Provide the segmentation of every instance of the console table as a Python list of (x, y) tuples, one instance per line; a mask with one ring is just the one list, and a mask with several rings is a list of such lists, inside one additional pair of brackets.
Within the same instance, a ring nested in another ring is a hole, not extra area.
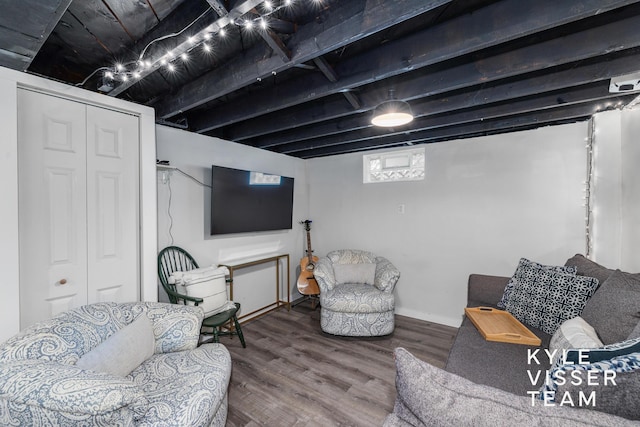
[[(289, 311), (291, 306), (290, 297), (290, 261), (289, 254), (279, 254), (257, 259), (241, 260), (225, 264), (219, 264), (229, 269), (229, 298), (233, 301), (233, 290), (234, 272), (241, 269), (257, 265), (269, 263), (275, 263), (276, 270), (275, 277), (275, 301), (268, 304), (251, 312), (238, 317), (239, 320), (258, 313), (260, 316), (285, 305)], [(280, 262), (283, 258), (286, 262), (286, 302), (282, 299), (280, 283), (281, 274), (280, 269)]]

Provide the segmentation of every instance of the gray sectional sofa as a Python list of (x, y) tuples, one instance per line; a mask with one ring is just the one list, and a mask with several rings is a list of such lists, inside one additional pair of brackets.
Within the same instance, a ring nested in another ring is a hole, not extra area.
[(227, 414), (227, 391), (231, 373), (231, 359), (228, 350), (222, 344), (207, 344), (197, 347), (203, 315), (202, 308), (171, 304), (138, 302), (134, 303), (97, 303), (77, 308), (27, 328), (0, 345), (0, 425), (5, 426), (196, 426), (225, 426)]
[[(396, 380), (397, 396), (394, 411), (386, 419), (384, 426), (394, 426), (537, 425), (561, 426), (580, 425), (617, 426), (640, 425), (640, 369), (636, 358), (625, 365), (627, 371), (615, 374), (615, 385), (603, 386), (602, 376), (587, 387), (586, 370), (578, 374), (584, 380), (572, 385), (570, 381), (559, 387), (556, 393), (568, 394), (570, 399), (546, 404), (530, 393), (538, 391), (545, 382), (547, 369), (554, 368), (546, 351), (555, 335), (534, 327), (528, 326), (543, 341), (539, 347), (486, 341), (467, 317), (465, 318), (457, 334), (444, 371), (417, 359), (403, 348), (396, 349), (395, 355), (397, 372)], [(565, 265), (577, 269), (577, 275), (597, 278), (599, 286), (580, 314), (592, 325), (604, 343), (616, 347), (613, 343), (622, 337), (638, 351), (640, 332), (640, 275), (611, 270), (595, 263), (579, 254), (566, 261)], [(468, 283), (468, 307), (484, 306), (497, 307), (511, 278), (471, 274)], [(595, 389), (596, 402), (580, 401), (580, 392), (586, 397)]]

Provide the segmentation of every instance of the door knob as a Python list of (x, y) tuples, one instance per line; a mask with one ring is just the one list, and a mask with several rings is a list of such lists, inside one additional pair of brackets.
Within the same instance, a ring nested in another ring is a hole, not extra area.
[(65, 285), (67, 282), (67, 280), (63, 278), (64, 279), (60, 279), (58, 283), (61, 285)]

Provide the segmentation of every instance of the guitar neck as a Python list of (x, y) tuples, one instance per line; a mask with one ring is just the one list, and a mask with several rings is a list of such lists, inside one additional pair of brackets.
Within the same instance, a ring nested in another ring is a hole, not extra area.
[(307, 256), (310, 263), (312, 262), (313, 258), (313, 256), (311, 246), (311, 242), (310, 229), (307, 229)]

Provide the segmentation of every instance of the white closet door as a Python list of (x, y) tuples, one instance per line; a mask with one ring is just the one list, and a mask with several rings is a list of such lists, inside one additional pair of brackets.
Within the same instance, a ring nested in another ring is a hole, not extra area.
[(21, 328), (87, 302), (86, 218), (86, 105), (25, 90), (19, 90), (18, 100), (19, 210), (20, 260), (20, 298)]
[(124, 113), (87, 106), (87, 204), (88, 228), (88, 303), (114, 301), (119, 302), (136, 301), (139, 297), (139, 273), (138, 269), (139, 225), (138, 165), (139, 161), (139, 129), (138, 118)]

